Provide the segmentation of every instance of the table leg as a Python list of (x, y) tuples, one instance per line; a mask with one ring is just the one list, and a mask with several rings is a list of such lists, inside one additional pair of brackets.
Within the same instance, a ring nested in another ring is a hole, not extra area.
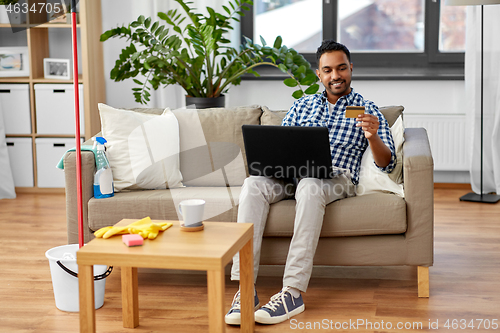
[(78, 275), (79, 285), (79, 306), (80, 328), (80, 333), (92, 333), (96, 332), (95, 305), (94, 295), (93, 266), (91, 265), (79, 265), (78, 269), (79, 269)]
[(221, 268), (217, 270), (211, 270), (207, 271), (208, 299), (209, 328), (209, 332), (214, 333), (224, 333), (225, 331), (224, 315), (225, 315), (224, 307), (225, 285), (225, 275), (224, 269)]
[(240, 281), (241, 303), (241, 332), (254, 332), (255, 321), (254, 316), (254, 278), (253, 255), (253, 239), (251, 238), (239, 252), (240, 260)]
[(139, 324), (138, 294), (138, 282), (137, 267), (121, 267), (121, 276), (122, 298), (122, 305), (123, 327), (128, 328), (136, 328)]

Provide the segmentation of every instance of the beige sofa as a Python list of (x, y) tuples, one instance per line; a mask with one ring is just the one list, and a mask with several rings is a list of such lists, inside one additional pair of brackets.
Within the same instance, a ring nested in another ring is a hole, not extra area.
[[(321, 236), (315, 257), (315, 265), (340, 266), (418, 266), (418, 296), (428, 298), (428, 267), (433, 265), (433, 162), (426, 131), (422, 128), (406, 128), (403, 149), (403, 161), (404, 199), (393, 194), (379, 193), (353, 197), (335, 202), (327, 206)], [(176, 205), (181, 199), (200, 198), (207, 200), (207, 221), (236, 222), (239, 192), (247, 171), (241, 128), (243, 124), (279, 125), (285, 112), (281, 111), (274, 112), (259, 106), (191, 111), (191, 117), (196, 111), (207, 144), (185, 150), (182, 143), (193, 135), (193, 122), (185, 110), (174, 111), (179, 122), (181, 144), (180, 167), (186, 187), (167, 190), (145, 190), (120, 192), (110, 199), (93, 199), (93, 175), (95, 171), (94, 154), (87, 151), (82, 152), (83, 216), (85, 243), (93, 238), (93, 231), (105, 226), (113, 225), (124, 218), (142, 218), (148, 215), (153, 219), (178, 220)], [(293, 229), (295, 200), (285, 200), (271, 205), (268, 221), (265, 229), (261, 265), (284, 265)], [(68, 153), (64, 159), (66, 187), (68, 243), (78, 243), (78, 227), (75, 180), (76, 176), (75, 153)], [(391, 125), (402, 112), (403, 107), (382, 107), (382, 111)], [(143, 109), (136, 112), (161, 113), (161, 109)]]

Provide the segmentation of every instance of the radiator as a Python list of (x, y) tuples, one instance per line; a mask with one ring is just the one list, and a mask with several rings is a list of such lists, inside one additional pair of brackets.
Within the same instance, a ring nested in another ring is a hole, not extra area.
[(466, 132), (466, 119), (465, 115), (413, 115), (404, 115), (404, 123), (406, 128), (415, 127), (422, 127), (426, 129), (429, 139), (434, 162), (434, 169), (438, 171), (465, 171), (469, 170), (468, 141), (468, 136)]

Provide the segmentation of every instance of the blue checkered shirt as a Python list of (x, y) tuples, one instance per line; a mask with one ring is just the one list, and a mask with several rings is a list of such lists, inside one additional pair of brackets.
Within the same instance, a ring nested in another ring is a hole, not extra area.
[(295, 102), (287, 113), (282, 122), (282, 126), (311, 126), (326, 127), (329, 129), (330, 147), (333, 167), (337, 174), (345, 173), (350, 177), (353, 184), (357, 185), (359, 181), (359, 172), (362, 156), (368, 146), (368, 142), (361, 127), (356, 127), (357, 120), (353, 118), (346, 118), (344, 113), (346, 106), (365, 106), (365, 112), (377, 116), (379, 121), (378, 135), (390, 149), (391, 153), (391, 161), (385, 168), (377, 167), (388, 174), (392, 171), (396, 163), (396, 157), (393, 139), (387, 121), (373, 102), (366, 100), (352, 88), (350, 94), (341, 97), (335, 104), (331, 113), (329, 113), (328, 106), (329, 105), (325, 91), (321, 94), (310, 95), (301, 98)]

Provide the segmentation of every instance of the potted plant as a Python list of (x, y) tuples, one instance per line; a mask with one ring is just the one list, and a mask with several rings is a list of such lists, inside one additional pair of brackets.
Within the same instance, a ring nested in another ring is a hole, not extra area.
[[(126, 38), (131, 43), (123, 49), (110, 74), (111, 78), (116, 82), (131, 78), (140, 86), (133, 89), (136, 102), (145, 103), (150, 100), (150, 89), (158, 89), (160, 85), (178, 84), (185, 90), (187, 97), (206, 98), (212, 101), (223, 99), (223, 95), (233, 85), (239, 85), (243, 74), (249, 73), (260, 76), (254, 69), (259, 66), (274, 66), (290, 76), (283, 81), (288, 86), (296, 88), (292, 95), (295, 99), (307, 94), (315, 94), (319, 88), (317, 78), (308, 61), (295, 50), (282, 45), (282, 39), (279, 35), (272, 46), (268, 46), (261, 36), (261, 46), (246, 38), (238, 50), (230, 46), (226, 34), (233, 29), (231, 22), (239, 22), (237, 16), (244, 15), (243, 10), (249, 10), (248, 6), (253, 4), (251, 0), (229, 0), (229, 6), (223, 6), (225, 13), (219, 13), (207, 6), (208, 16), (196, 13), (190, 2), (175, 0), (183, 10), (171, 10), (166, 13), (160, 12), (158, 16), (165, 24), (141, 16), (127, 26), (118, 27), (104, 32), (101, 36), (101, 42), (115, 37)], [(135, 79), (142, 75), (144, 80)], [(218, 106), (225, 105), (219, 102)]]

